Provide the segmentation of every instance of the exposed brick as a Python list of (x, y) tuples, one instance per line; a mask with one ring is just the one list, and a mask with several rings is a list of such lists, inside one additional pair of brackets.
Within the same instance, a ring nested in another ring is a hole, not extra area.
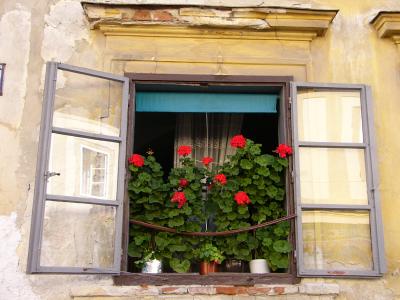
[(138, 21), (150, 21), (151, 19), (151, 15), (149, 10), (136, 10), (133, 16), (133, 20)]
[(188, 290), (189, 294), (193, 295), (200, 294), (212, 295), (216, 293), (216, 289), (213, 287), (209, 287), (205, 286), (203, 287), (189, 287)]
[(216, 292), (217, 294), (232, 295), (237, 295), (238, 293), (238, 288), (233, 286), (217, 286), (216, 288)]
[(161, 293), (164, 294), (180, 294), (178, 295), (186, 294), (188, 291), (188, 289), (184, 287), (162, 287), (161, 289)]
[(274, 287), (273, 290), (275, 294), (280, 295), (285, 293), (285, 288), (283, 287)]
[(263, 287), (249, 287), (247, 290), (249, 295), (268, 295), (269, 291), (270, 293), (271, 288)]
[(170, 12), (163, 10), (157, 10), (153, 12), (153, 21), (160, 21), (164, 22), (173, 21), (174, 19), (174, 18)]

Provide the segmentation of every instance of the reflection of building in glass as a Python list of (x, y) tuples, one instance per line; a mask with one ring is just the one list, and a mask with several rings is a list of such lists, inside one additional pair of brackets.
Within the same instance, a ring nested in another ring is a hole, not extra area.
[(108, 154), (97, 150), (82, 146), (81, 151), (82, 157), (81, 180), (81, 195), (104, 198), (106, 197), (106, 184), (108, 169)]

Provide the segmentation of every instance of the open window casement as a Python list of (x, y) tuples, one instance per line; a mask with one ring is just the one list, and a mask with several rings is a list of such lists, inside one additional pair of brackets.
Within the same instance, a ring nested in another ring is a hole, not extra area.
[[(116, 274), (120, 273), (125, 165), (129, 82), (128, 78), (58, 63), (50, 62), (47, 66), (36, 178), (34, 205), (33, 209), (28, 268), (29, 273), (55, 272), (60, 273), (109, 273)], [(81, 149), (90, 149), (90, 155)]]
[(295, 202), (297, 214), (297, 267), (299, 276), (378, 276), (385, 272), (384, 254), (379, 199), (377, 169), (374, 144), (372, 106), (369, 88), (363, 85), (354, 85), (291, 83), (293, 137), (295, 172)]

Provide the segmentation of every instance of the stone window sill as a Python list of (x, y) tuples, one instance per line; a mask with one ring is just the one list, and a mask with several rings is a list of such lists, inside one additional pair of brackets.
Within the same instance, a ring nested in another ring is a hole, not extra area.
[[(324, 299), (334, 299), (339, 293), (339, 285), (330, 283), (304, 283), (291, 285), (285, 284), (258, 284), (251, 286), (225, 285), (170, 285), (156, 286), (152, 285), (132, 286), (95, 286), (97, 285), (72, 287), (71, 292), (72, 299), (78, 300), (82, 298), (88, 300), (92, 298), (105, 297), (111, 300), (114, 296), (117, 300), (121, 297), (142, 296), (146, 299), (170, 299), (175, 296), (178, 299), (197, 299), (198, 296), (202, 296), (225, 295), (223, 296), (218, 296), (218, 299), (232, 299), (233, 296), (239, 295), (247, 299), (263, 299), (257, 297), (274, 296), (283, 296), (287, 299), (308, 299), (312, 298), (319, 299), (324, 295)], [(278, 297), (273, 299), (279, 299)]]

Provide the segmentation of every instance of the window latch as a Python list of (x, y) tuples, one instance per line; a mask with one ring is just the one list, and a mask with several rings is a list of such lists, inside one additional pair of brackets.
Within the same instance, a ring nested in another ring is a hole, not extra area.
[(59, 176), (62, 174), (58, 172), (46, 172), (45, 175), (46, 181), (50, 178), (54, 176)]

